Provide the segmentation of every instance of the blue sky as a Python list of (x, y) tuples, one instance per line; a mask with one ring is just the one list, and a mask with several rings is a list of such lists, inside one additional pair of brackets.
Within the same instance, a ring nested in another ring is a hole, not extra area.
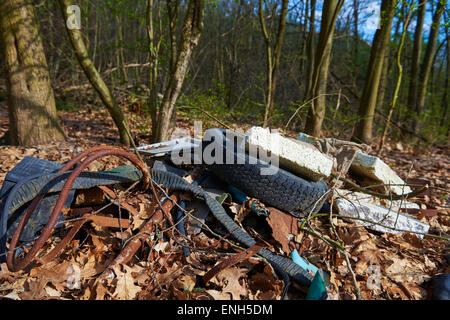
[[(371, 43), (379, 23), (379, 13), (381, 5), (381, 0), (360, 0), (359, 3), (360, 8), (358, 30), (361, 37)], [(428, 1), (424, 25), (424, 38), (426, 39), (429, 33), (432, 21), (431, 5)], [(353, 16), (353, 1), (346, 0), (344, 5), (337, 19), (346, 19), (347, 15)], [(317, 30), (320, 29), (321, 10), (323, 5), (324, 0), (318, 0), (316, 4), (316, 22)], [(410, 24), (408, 30), (413, 32), (416, 24), (415, 19)], [(440, 35), (440, 40), (442, 41), (445, 35)], [(395, 19), (393, 25), (395, 25)], [(443, 17), (441, 23), (443, 22)]]

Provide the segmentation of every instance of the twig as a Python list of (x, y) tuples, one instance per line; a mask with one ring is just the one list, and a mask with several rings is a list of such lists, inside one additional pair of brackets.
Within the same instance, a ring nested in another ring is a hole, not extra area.
[(360, 300), (362, 299), (361, 294), (359, 287), (357, 283), (356, 277), (351, 265), (348, 255), (347, 251), (345, 250), (341, 251), (344, 255), (347, 266), (351, 274), (354, 286), (357, 299)]
[(379, 198), (384, 199), (391, 200), (395, 200), (408, 199), (416, 196), (427, 190), (429, 188), (428, 184), (427, 184), (423, 186), (419, 189), (411, 192), (407, 194), (399, 195), (386, 195), (368, 190), (359, 186), (351, 181), (343, 177), (339, 177), (335, 174), (331, 172), (331, 176), (338, 179), (342, 181), (346, 184), (354, 188), (359, 191)]
[[(408, 183), (400, 184), (396, 184), (385, 183), (381, 184), (378, 184), (366, 186), (364, 188), (366, 189), (382, 187), (389, 186), (408, 186), (412, 188), (421, 187), (423, 187), (423, 184), (406, 184)], [(440, 187), (432, 186), (428, 186), (429, 189), (434, 189), (445, 192), (450, 193), (450, 190)]]
[[(152, 264), (149, 260), (149, 265), (153, 275), (153, 277), (155, 280), (161, 292), (161, 294), (163, 294), (167, 301), (168, 298), (157, 278), (155, 271), (153, 269)], [(154, 242), (150, 250), (148, 257), (150, 257), (150, 255), (154, 249), (154, 247), (155, 247), (159, 237), (157, 237)], [(167, 262), (167, 259), (166, 260)]]
[[(338, 233), (333, 223), (333, 206), (335, 197), (335, 193), (333, 191), (332, 193), (331, 203), (329, 217), (329, 222), (332, 228), (333, 232), (335, 236), (342, 245), (343, 249), (339, 251), (344, 255), (346, 262), (347, 266), (352, 277), (352, 279), (355, 291), (356, 296), (358, 300), (361, 300), (361, 294), (360, 289), (357, 282), (355, 274), (352, 267), (349, 259), (347, 250), (345, 248), (344, 242), (343, 242)], [(345, 160), (343, 166), (342, 164), (342, 169), (339, 173), (339, 174), (338, 178), (340, 178), (343, 173), (343, 169), (347, 166), (345, 162), (349, 163)], [(337, 183), (339, 179), (337, 179), (336, 179), (334, 184), (332, 188), (330, 189), (334, 190), (336, 187)]]
[[(147, 67), (151, 64), (149, 63), (148, 62), (143, 64), (133, 63), (126, 65), (121, 66), (120, 68), (128, 68), (143, 67)], [(119, 69), (119, 67), (116, 67), (106, 70), (102, 73), (104, 77), (111, 73)]]
[(320, 94), (312, 98), (301, 105), (299, 106), (293, 114), (288, 121), (285, 126), (285, 131), (286, 131), (289, 124), (301, 108), (305, 107), (307, 105), (313, 101), (317, 99), (322, 96), (329, 96), (338, 95), (335, 93), (331, 94)]
[[(425, 236), (442, 240), (450, 241), (450, 236), (443, 236), (435, 235), (427, 233), (416, 231), (400, 229), (380, 224), (381, 223), (370, 220), (358, 217), (345, 216), (338, 214), (334, 214), (334, 217), (336, 217), (344, 219), (348, 219), (357, 220), (377, 225), (379, 225), (385, 228), (390, 229), (394, 231), (410, 233), (419, 234)], [(318, 213), (313, 215), (312, 214), (311, 219), (312, 219), (316, 217), (325, 217), (329, 215), (330, 214), (324, 213)], [(363, 227), (365, 226), (360, 226)]]
[(217, 122), (223, 126), (228, 129), (233, 130), (233, 128), (232, 128), (214, 116), (210, 114), (201, 108), (200, 107), (192, 106), (182, 105), (184, 106), (178, 106), (178, 108), (186, 108), (195, 109), (200, 111), (216, 121)]

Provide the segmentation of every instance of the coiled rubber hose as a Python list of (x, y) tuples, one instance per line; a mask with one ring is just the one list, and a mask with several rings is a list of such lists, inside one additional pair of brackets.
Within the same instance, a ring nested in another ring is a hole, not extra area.
[[(248, 247), (250, 247), (256, 244), (255, 240), (246, 232), (239, 227), (228, 215), (218, 201), (213, 198), (206, 192), (199, 188), (190, 184), (180, 177), (171, 173), (150, 169), (150, 175), (153, 181), (171, 190), (179, 190), (192, 192), (196, 196), (204, 198), (205, 202), (213, 214), (233, 236), (238, 241)], [(311, 283), (313, 276), (289, 259), (275, 254), (268, 250), (263, 248), (259, 253), (277, 268), (287, 273), (298, 282), (304, 285), (309, 286)]]
[[(20, 200), (27, 199), (34, 199), (21, 221), (13, 236), (7, 257), (8, 270), (15, 271), (22, 269), (29, 265), (50, 235), (61, 212), (62, 205), (70, 189), (78, 186), (77, 178), (89, 163), (104, 156), (111, 155), (121, 156), (131, 161), (138, 169), (129, 167), (129, 171), (119, 176), (115, 173), (102, 172), (102, 178), (108, 177), (110, 183), (116, 178), (118, 183), (123, 182), (124, 174), (131, 181), (143, 180), (143, 185), (148, 184), (149, 176), (156, 183), (171, 190), (191, 191), (195, 196), (202, 197), (213, 214), (233, 236), (236, 240), (248, 247), (255, 245), (255, 240), (246, 232), (239, 227), (228, 215), (218, 201), (213, 198), (200, 188), (189, 183), (180, 177), (172, 173), (153, 169), (147, 170), (147, 167), (131, 154), (119, 149), (109, 147), (99, 147), (83, 152), (59, 170), (60, 173), (72, 168), (76, 162), (85, 157), (87, 158), (72, 171), (62, 187), (58, 188), (61, 192), (58, 200), (47, 224), (43, 229), (40, 237), (23, 259), (17, 260), (13, 251), (17, 245), (20, 235), (37, 205), (43, 196), (40, 189), (48, 183), (49, 176), (43, 176), (37, 180), (33, 180), (33, 189), (23, 185), (19, 188), (26, 190), (26, 197), (15, 198), (18, 202), (13, 206), (6, 206), (7, 214), (12, 214), (13, 209), (23, 204)], [(289, 259), (277, 255), (266, 249), (261, 249), (260, 254), (265, 258), (277, 269), (287, 273), (299, 283), (309, 287), (313, 276)]]

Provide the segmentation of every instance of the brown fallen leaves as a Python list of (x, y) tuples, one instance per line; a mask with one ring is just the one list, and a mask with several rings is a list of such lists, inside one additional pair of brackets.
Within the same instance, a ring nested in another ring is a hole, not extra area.
[(226, 300), (241, 300), (241, 295), (244, 297), (248, 295), (248, 289), (244, 281), (241, 280), (248, 270), (241, 268), (232, 268), (234, 267), (223, 270), (210, 281), (222, 287), (220, 291), (211, 289), (206, 291), (215, 299)]
[[(139, 228), (148, 221), (157, 204), (149, 193), (137, 192), (126, 198), (140, 215), (130, 218), (131, 227), (120, 234), (118, 228), (106, 228), (87, 223), (61, 256), (46, 264), (27, 271), (10, 273), (2, 263), (0, 274), (0, 296), (12, 299), (269, 299), (279, 299), (284, 287), (283, 282), (275, 276), (273, 270), (262, 261), (253, 258), (221, 271), (205, 286), (199, 285), (201, 277), (215, 265), (237, 251), (229, 243), (215, 237), (204, 229), (197, 235), (184, 238), (176, 231), (165, 232), (163, 237), (157, 242), (156, 235), (151, 236), (142, 246), (128, 265), (120, 265), (114, 268), (113, 276), (103, 281), (97, 279), (122, 249), (122, 238), (137, 233)], [(333, 223), (349, 257), (350, 263), (363, 299), (427, 299), (428, 282), (434, 275), (450, 271), (445, 256), (448, 252), (448, 242), (430, 238), (421, 239), (413, 235), (405, 234), (398, 235), (375, 233), (351, 222), (334, 218)], [(269, 248), (288, 257), (294, 248), (310, 262), (321, 268), (330, 275), (329, 297), (336, 299), (355, 299), (354, 284), (343, 254), (316, 237), (300, 231), (298, 219), (272, 208), (270, 217), (265, 221), (260, 217), (256, 218), (256, 226), (247, 229)], [(431, 189), (424, 195), (414, 200), (423, 209), (411, 214), (432, 226), (432, 232), (438, 234), (449, 230), (450, 216), (448, 195), (442, 190), (450, 188), (449, 172), (450, 164), (448, 154), (438, 149), (431, 149), (418, 153), (405, 145), (387, 145), (382, 158), (404, 178), (424, 178), (433, 186), (441, 189)], [(71, 113), (65, 111), (59, 113), (69, 137), (67, 142), (27, 148), (0, 145), (0, 183), (4, 177), (25, 155), (61, 162), (68, 160), (86, 148), (101, 144), (118, 144), (118, 139), (111, 121), (103, 111), (91, 110), (89, 112)], [(337, 242), (327, 216), (310, 220), (315, 231)], [(93, 165), (91, 170), (105, 170), (124, 163), (120, 160), (111, 156)], [(291, 286), (288, 298), (304, 298), (306, 294)], [(189, 257), (184, 257), (180, 246), (181, 242), (188, 245), (191, 253)], [(258, 225), (265, 225), (270, 230), (268, 234), (259, 233)], [(135, 129), (138, 118), (131, 116), (131, 127)], [(233, 203), (230, 212), (238, 213), (239, 206)], [(187, 120), (181, 120), (182, 126), (190, 130)], [(7, 131), (4, 123), (0, 128), (1, 132)], [(4, 111), (0, 117), (7, 117)]]
[(282, 249), (285, 253), (289, 253), (293, 250), (292, 245), (293, 242), (291, 241), (294, 235), (298, 234), (298, 229), (300, 225), (299, 221), (291, 215), (286, 214), (274, 208), (270, 208), (270, 214), (267, 220), (268, 223), (272, 229), (272, 235), (275, 240), (280, 244)]

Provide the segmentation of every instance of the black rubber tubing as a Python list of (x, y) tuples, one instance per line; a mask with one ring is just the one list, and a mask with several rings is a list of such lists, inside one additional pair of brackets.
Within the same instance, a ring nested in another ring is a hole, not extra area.
[[(248, 247), (250, 247), (256, 244), (255, 240), (245, 231), (239, 227), (225, 211), (218, 201), (213, 198), (207, 193), (198, 187), (192, 185), (177, 175), (167, 172), (150, 169), (150, 175), (153, 181), (171, 190), (178, 190), (189, 191), (198, 196), (203, 197), (207, 205), (213, 214), (232, 235), (237, 240)], [(280, 269), (288, 274), (298, 282), (308, 287), (310, 286), (313, 276), (291, 260), (285, 257), (279, 256), (264, 248), (259, 253), (270, 262), (276, 265), (276, 269)]]

